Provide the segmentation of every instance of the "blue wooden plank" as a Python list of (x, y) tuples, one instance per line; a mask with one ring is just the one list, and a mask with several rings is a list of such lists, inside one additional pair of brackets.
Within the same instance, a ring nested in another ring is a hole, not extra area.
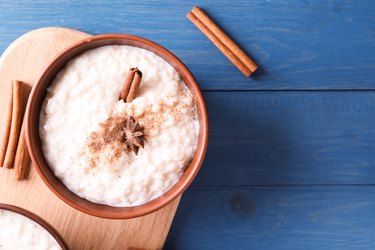
[(165, 249), (257, 249), (375, 249), (374, 233), (375, 227), (375, 186), (349, 186), (347, 187), (210, 187), (203, 189), (192, 187), (184, 194), (165, 245)]
[(352, 92), (340, 91), (336, 92), (316, 91), (285, 92), (262, 91), (258, 92), (209, 92), (205, 93), (210, 119), (210, 137), (207, 155), (202, 167), (193, 185), (257, 185), (292, 184), (375, 184), (375, 92)]
[(48, 26), (63, 26), (78, 29), (92, 34), (109, 33), (129, 33), (149, 38), (169, 48), (185, 62), (197, 78), (203, 89), (217, 90), (270, 89), (375, 89), (375, 65), (374, 61), (375, 49), (375, 2), (371, 0), (355, 1), (350, 0), (284, 1), (265, 1), (261, 0), (247, 1), (236, 0), (230, 1), (201, 1), (197, 3), (209, 13), (260, 65), (260, 71), (248, 80), (185, 18), (185, 14), (198, 2), (194, 1), (147, 1), (99, 0), (95, 1), (87, 0), (78, 1), (74, 0), (59, 1), (43, 0), (1, 0), (0, 5), (0, 53), (17, 37), (26, 32), (36, 28)]

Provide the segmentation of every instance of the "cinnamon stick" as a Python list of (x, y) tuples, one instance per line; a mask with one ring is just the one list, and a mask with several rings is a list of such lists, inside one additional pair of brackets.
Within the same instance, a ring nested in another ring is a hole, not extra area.
[(257, 65), (255, 63), (237, 44), (210, 19), (204, 11), (197, 6), (196, 6), (187, 14), (187, 18), (203, 32), (216, 46), (247, 78), (257, 69)]
[(17, 148), (15, 156), (14, 165), (15, 170), (16, 174), (16, 180), (22, 180), (27, 179), (30, 169), (30, 159), (31, 161), (28, 151), (26, 141), (25, 128), (26, 124), (26, 120), (22, 121), (22, 125)]
[(4, 167), (9, 168), (13, 167), (16, 150), (20, 131), (22, 116), (22, 109), (23, 89), (22, 82), (13, 79), (12, 85), (13, 91), (12, 96), (13, 94), (13, 98), (12, 104), (13, 102), (12, 116), (11, 127), (8, 145), (7, 146), (5, 158), (4, 163)]
[(142, 72), (137, 68), (130, 68), (120, 91), (120, 97), (118, 97), (126, 102), (131, 102), (135, 99), (142, 77)]
[(120, 96), (119, 98), (125, 101), (130, 89), (131, 84), (133, 80), (135, 73), (137, 69), (138, 68), (130, 68), (125, 78), (125, 80), (120, 91)]
[(135, 73), (130, 89), (128, 95), (126, 99), (126, 102), (132, 102), (135, 98), (139, 88), (142, 77), (142, 72), (137, 69), (137, 71)]
[(0, 167), (3, 167), (4, 162), (6, 153), (11, 130), (12, 120), (13, 99), (13, 85), (11, 88), (10, 99), (8, 105), (6, 109), (6, 113), (5, 126), (4, 125), (5, 130), (3, 135), (1, 143), (0, 156)]

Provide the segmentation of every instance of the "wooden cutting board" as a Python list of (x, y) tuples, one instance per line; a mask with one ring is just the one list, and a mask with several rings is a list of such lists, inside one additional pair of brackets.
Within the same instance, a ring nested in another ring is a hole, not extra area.
[[(71, 249), (162, 249), (165, 240), (177, 208), (180, 198), (158, 211), (143, 217), (125, 220), (113, 220), (97, 218), (83, 213), (67, 205), (51, 192), (43, 182), (32, 166), (28, 180), (22, 181), (15, 181), (15, 170), (0, 168), (0, 202), (19, 206), (31, 211), (43, 218), (59, 231)], [(9, 46), (0, 58), (0, 136), (3, 136), (7, 104), (9, 100), (12, 79), (20, 80), (31, 86), (36, 83), (43, 70), (58, 53), (68, 46), (91, 35), (78, 31), (65, 28), (54, 28), (50, 27), (34, 30), (20, 37)]]

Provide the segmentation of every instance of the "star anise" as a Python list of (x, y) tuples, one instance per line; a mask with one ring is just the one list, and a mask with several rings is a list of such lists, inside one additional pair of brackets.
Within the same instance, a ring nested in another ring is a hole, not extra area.
[(125, 125), (122, 129), (123, 131), (125, 143), (127, 149), (132, 151), (136, 154), (137, 154), (140, 147), (144, 148), (144, 137), (143, 128), (133, 117), (129, 116)]

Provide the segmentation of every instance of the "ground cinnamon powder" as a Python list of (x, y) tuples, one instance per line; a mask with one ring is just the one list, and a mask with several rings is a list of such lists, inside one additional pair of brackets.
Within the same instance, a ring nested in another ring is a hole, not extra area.
[[(111, 152), (110, 157), (105, 158), (108, 164), (119, 158), (124, 153), (132, 154), (126, 147), (123, 129), (126, 125), (127, 120), (129, 116), (125, 114), (116, 114), (108, 118), (108, 119), (101, 123), (98, 130), (93, 132), (89, 135), (87, 143), (88, 153), (87, 157), (88, 157), (91, 169), (97, 167), (104, 151)], [(147, 110), (141, 115), (135, 115), (131, 116), (143, 127), (145, 141), (152, 136), (157, 136), (163, 128), (163, 124), (168, 120), (177, 120), (181, 111), (190, 107), (191, 107), (192, 103), (184, 103), (176, 101), (178, 103), (169, 103), (167, 104), (163, 102), (159, 104), (159, 108), (156, 110)], [(128, 107), (128, 112), (135, 113), (131, 111), (132, 107)], [(184, 91), (181, 91), (180, 95), (184, 95)]]

